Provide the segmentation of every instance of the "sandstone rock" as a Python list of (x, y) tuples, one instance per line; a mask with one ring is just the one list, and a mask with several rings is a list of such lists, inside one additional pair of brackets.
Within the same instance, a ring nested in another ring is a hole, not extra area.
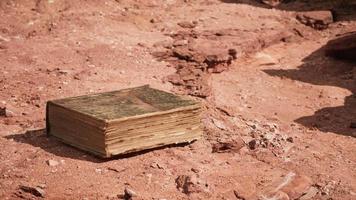
[(59, 165), (59, 162), (55, 160), (47, 160), (46, 162), (49, 166), (53, 167)]
[(45, 197), (45, 193), (46, 194), (44, 190), (38, 187), (34, 187), (22, 185), (21, 184), (19, 188), (24, 192), (29, 193), (30, 193), (35, 196), (38, 197)]
[(6, 116), (6, 107), (0, 107), (0, 116)]
[(190, 195), (188, 194), (197, 193), (204, 193), (208, 192), (208, 184), (206, 183), (204, 183), (195, 176), (184, 175), (180, 175), (175, 179), (177, 189), (178, 189), (184, 193)]
[(214, 125), (218, 128), (222, 130), (227, 130), (227, 127), (225, 125), (223, 121), (213, 118), (212, 117), (212, 121)]
[(249, 143), (248, 141), (248, 146), (250, 150), (254, 150), (258, 148), (259, 144), (259, 141), (255, 139), (251, 140)]
[(319, 191), (316, 187), (310, 187), (308, 191), (302, 196), (298, 199), (301, 200), (307, 200), (312, 199), (316, 196)]
[(2, 107), (0, 107), (0, 117), (13, 117), (15, 116), (15, 112), (9, 109), (8, 107), (4, 106)]
[(302, 195), (307, 193), (312, 184), (312, 180), (309, 177), (301, 175), (296, 175), (292, 178), (294, 179), (291, 181), (283, 187), (282, 186), (281, 191), (285, 192), (289, 197), (291, 199), (297, 199), (302, 196)]
[(185, 28), (195, 28), (197, 24), (195, 21), (195, 23), (193, 22), (184, 21), (182, 22), (177, 23), (180, 27)]
[(234, 152), (238, 152), (241, 148), (245, 146), (245, 143), (241, 140), (243, 139), (235, 139), (235, 140), (220, 142), (213, 144), (212, 149), (212, 153), (219, 153)]
[(137, 193), (131, 189), (127, 188), (125, 188), (124, 191), (124, 199), (132, 199), (132, 197), (136, 197), (137, 195)]
[(301, 12), (297, 14), (297, 21), (298, 19), (301, 23), (311, 27), (315, 29), (321, 30), (327, 28), (329, 24), (333, 23), (333, 16), (331, 11), (310, 11), (306, 12)]
[(268, 5), (273, 7), (277, 6), (283, 2), (283, 0), (261, 0), (261, 2)]

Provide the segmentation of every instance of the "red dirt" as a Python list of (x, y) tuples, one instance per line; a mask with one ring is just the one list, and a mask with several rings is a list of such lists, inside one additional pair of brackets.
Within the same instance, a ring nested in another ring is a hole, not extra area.
[[(44, 193), (46, 199), (124, 199), (124, 189), (128, 188), (136, 193), (136, 199), (274, 199), (356, 199), (356, 129), (349, 125), (356, 122), (356, 64), (324, 56), (329, 41), (356, 29), (356, 21), (350, 21), (354, 16), (343, 15), (342, 20), (329, 24), (325, 30), (316, 30), (301, 23), (296, 18), (296, 8), (311, 8), (309, 4), (303, 7), (293, 3), (281, 5), (281, 9), (271, 9), (249, 1), (242, 3), (212, 0), (206, 1), (169, 0), (165, 1), (91, 0), (2, 0), (0, 4), (0, 68), (0, 108), (6, 108), (6, 116), (0, 116), (0, 199), (36, 199)], [(204, 139), (191, 144), (168, 147), (107, 160), (99, 159), (46, 136), (44, 130), (45, 104), (47, 100), (137, 86), (149, 84), (156, 88), (195, 96), (203, 102), (205, 110), (202, 120), (205, 128)], [(327, 3), (317, 9), (331, 9)]]

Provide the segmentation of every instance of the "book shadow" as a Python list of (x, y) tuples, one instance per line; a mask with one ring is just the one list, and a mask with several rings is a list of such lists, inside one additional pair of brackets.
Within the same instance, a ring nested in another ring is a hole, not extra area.
[[(341, 135), (356, 137), (356, 130), (353, 124), (356, 122), (356, 61), (355, 57), (356, 53), (356, 48), (350, 48), (344, 51), (338, 50), (338, 46), (343, 48), (350, 44), (356, 44), (356, 33), (352, 33), (351, 35), (342, 36), (330, 41), (322, 47), (303, 59), (303, 64), (296, 69), (274, 69), (262, 70), (271, 76), (290, 79), (320, 86), (330, 86), (342, 88), (350, 91), (350, 94), (345, 97), (343, 105), (324, 107), (316, 110), (314, 114), (310, 116), (304, 116), (294, 120), (295, 122), (312, 129), (316, 129), (325, 133), (329, 132)], [(314, 98), (319, 98), (321, 102), (328, 102), (327, 99), (339, 98), (339, 97), (321, 89), (318, 97), (311, 97)]]
[(289, 11), (295, 11), (299, 12), (312, 11), (328, 10), (332, 11), (333, 15), (335, 21), (341, 21), (356, 20), (356, 3), (351, 0), (284, 0), (278, 5), (273, 7), (261, 2), (263, 0), (219, 0), (224, 3), (237, 4), (243, 4), (255, 7), (270, 9), (275, 9)]
[(24, 133), (20, 134), (15, 134), (6, 136), (3, 138), (10, 140), (20, 143), (28, 144), (35, 147), (38, 147), (49, 153), (53, 154), (60, 157), (64, 157), (79, 160), (83, 160), (96, 163), (102, 163), (114, 160), (130, 158), (146, 154), (155, 151), (171, 148), (180, 147), (184, 147), (191, 144), (187, 142), (185, 143), (166, 145), (162, 146), (125, 154), (121, 155), (116, 155), (109, 158), (103, 158), (92, 154), (84, 150), (79, 149), (65, 143), (59, 140), (54, 137), (48, 136), (46, 133), (46, 129), (37, 129), (33, 130), (28, 130)]

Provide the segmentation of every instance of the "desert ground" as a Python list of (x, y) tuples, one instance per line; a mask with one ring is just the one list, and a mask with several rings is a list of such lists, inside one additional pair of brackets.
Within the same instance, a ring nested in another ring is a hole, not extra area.
[[(149, 0), (0, 0), (0, 6), (0, 133), (0, 199), (131, 199), (154, 200), (189, 199), (260, 200), (305, 200), (309, 199), (326, 200), (351, 200), (356, 198), (356, 63), (328, 56), (327, 52), (339, 40), (356, 31), (356, 3), (352, 1), (286, 1), (274, 7), (262, 2), (251, 0)], [(102, 159), (67, 145), (51, 137), (47, 137), (45, 130), (45, 110), (47, 101), (60, 98), (109, 91), (145, 85), (180, 95), (187, 95), (201, 102), (204, 110), (201, 118), (204, 129), (203, 138), (192, 143), (165, 147), (107, 159)]]

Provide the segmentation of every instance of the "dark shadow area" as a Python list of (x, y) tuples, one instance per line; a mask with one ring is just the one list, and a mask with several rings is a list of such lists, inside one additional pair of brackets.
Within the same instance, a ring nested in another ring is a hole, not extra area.
[[(286, 70), (264, 70), (268, 75), (287, 78), (313, 84), (318, 85), (324, 85), (344, 88), (352, 92), (352, 95), (346, 97), (343, 106), (335, 107), (327, 107), (316, 111), (314, 115), (300, 118), (294, 121), (310, 128), (316, 128), (324, 132), (329, 132), (356, 137), (356, 129), (351, 127), (351, 123), (356, 122), (356, 34), (354, 33), (353, 33), (340, 37), (327, 43), (324, 47), (314, 52), (303, 60), (304, 64), (298, 67), (298, 69)], [(321, 95), (319, 97), (322, 102), (322, 98), (335, 98)]]
[(37, 130), (33, 130), (27, 131), (22, 134), (16, 134), (3, 137), (6, 139), (12, 139), (17, 142), (22, 143), (29, 144), (35, 147), (38, 147), (50, 153), (60, 157), (65, 157), (73, 159), (82, 160), (98, 163), (101, 163), (113, 160), (119, 159), (123, 159), (145, 154), (156, 150), (160, 150), (169, 148), (180, 147), (184, 147), (190, 143), (186, 143), (167, 145), (163, 146), (126, 154), (122, 155), (114, 156), (110, 158), (102, 158), (91, 154), (85, 151), (76, 148), (66, 144), (53, 137), (47, 135), (45, 129), (39, 129)]
[[(272, 8), (289, 11), (312, 11), (325, 10), (329, 10), (333, 12), (334, 20), (337, 21), (352, 20), (356, 20), (356, 0), (286, 0), (280, 1), (281, 3), (273, 7), (269, 5), (262, 2), (262, 0), (220, 0), (221, 2), (228, 3), (232, 3), (245, 4), (257, 7), (266, 8)], [(277, 2), (280, 0), (275, 0), (273, 1)]]

